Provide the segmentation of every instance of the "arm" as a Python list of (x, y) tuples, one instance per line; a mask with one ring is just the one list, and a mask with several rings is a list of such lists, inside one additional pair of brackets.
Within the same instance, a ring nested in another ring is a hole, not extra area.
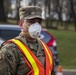
[(14, 51), (15, 47), (10, 44), (5, 44), (7, 45), (2, 46), (0, 50), (0, 75), (15, 75), (17, 66), (16, 54), (15, 56)]
[(26, 75), (30, 70), (23, 58), (23, 55), (15, 44), (11, 43), (13, 44), (6, 44), (5, 46), (1, 47), (0, 51), (1, 55), (0, 64), (1, 68), (0, 66), (0, 75), (24, 75), (25, 74)]

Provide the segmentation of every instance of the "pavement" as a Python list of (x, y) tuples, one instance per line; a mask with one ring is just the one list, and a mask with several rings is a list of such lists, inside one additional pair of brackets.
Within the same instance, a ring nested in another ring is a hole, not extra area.
[(63, 75), (76, 75), (76, 69), (63, 69)]
[(76, 69), (61, 69), (64, 71), (76, 72)]
[(56, 75), (76, 75), (76, 69), (63, 69), (62, 66), (58, 66), (56, 69)]
[(57, 70), (56, 72), (56, 75), (71, 75), (76, 75), (76, 69), (62, 69), (62, 73), (58, 74), (57, 74)]

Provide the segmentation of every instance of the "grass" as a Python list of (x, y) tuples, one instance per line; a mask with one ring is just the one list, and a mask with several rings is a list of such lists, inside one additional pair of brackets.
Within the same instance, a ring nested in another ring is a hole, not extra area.
[(59, 56), (60, 64), (61, 66), (62, 64), (63, 68), (68, 69), (76, 69), (76, 32), (69, 31), (65, 31), (55, 30), (49, 29), (49, 32), (53, 34), (55, 37), (57, 41), (58, 46), (57, 47), (58, 52)]

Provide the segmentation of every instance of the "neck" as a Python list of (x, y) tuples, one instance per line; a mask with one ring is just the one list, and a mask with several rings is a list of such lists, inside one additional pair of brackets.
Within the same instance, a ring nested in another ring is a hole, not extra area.
[(25, 37), (27, 41), (32, 42), (36, 42), (36, 39), (34, 39), (30, 37)]

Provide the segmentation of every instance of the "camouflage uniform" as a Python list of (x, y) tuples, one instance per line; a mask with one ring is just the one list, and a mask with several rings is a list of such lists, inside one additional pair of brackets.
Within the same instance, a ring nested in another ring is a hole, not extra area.
[[(19, 49), (18, 48), (14, 43), (7, 43), (9, 44), (5, 44), (5, 45), (1, 47), (0, 54), (1, 58), (0, 59), (0, 75), (26, 75), (30, 70), (26, 63), (25, 62), (23, 58), (23, 56)], [(44, 53), (41, 45), (39, 41), (37, 40), (36, 42), (32, 42), (26, 41), (26, 40), (23, 36), (19, 35), (21, 36), (15, 37), (18, 39), (28, 46), (38, 58), (41, 62), (44, 66), (45, 65), (44, 60)]]
[[(30, 70), (30, 69), (24, 60), (23, 55), (18, 48), (14, 43), (8, 43), (4, 45), (3, 45), (0, 50), (0, 75), (27, 75), (27, 74)], [(41, 45), (39, 40), (36, 40), (36, 42), (33, 42), (27, 41), (25, 37), (23, 36), (22, 35), (21, 33), (19, 36), (14, 39), (18, 39), (28, 46), (40, 61), (45, 68), (45, 57), (44, 52), (42, 46), (43, 45)], [(30, 12), (26, 15), (25, 12), (26, 11), (22, 8), (18, 11), (20, 11), (20, 19), (25, 19), (23, 18), (27, 19), (35, 17), (37, 17), (41, 18), (41, 15), (40, 15), (41, 11), (41, 9), (37, 7), (38, 8), (33, 8), (33, 10), (31, 9), (29, 10), (27, 8), (26, 14), (28, 10)], [(29, 13), (32, 11), (34, 10), (37, 10), (32, 13)], [(38, 13), (36, 12), (40, 12), (40, 13)], [(29, 15), (31, 16), (28, 16)]]

